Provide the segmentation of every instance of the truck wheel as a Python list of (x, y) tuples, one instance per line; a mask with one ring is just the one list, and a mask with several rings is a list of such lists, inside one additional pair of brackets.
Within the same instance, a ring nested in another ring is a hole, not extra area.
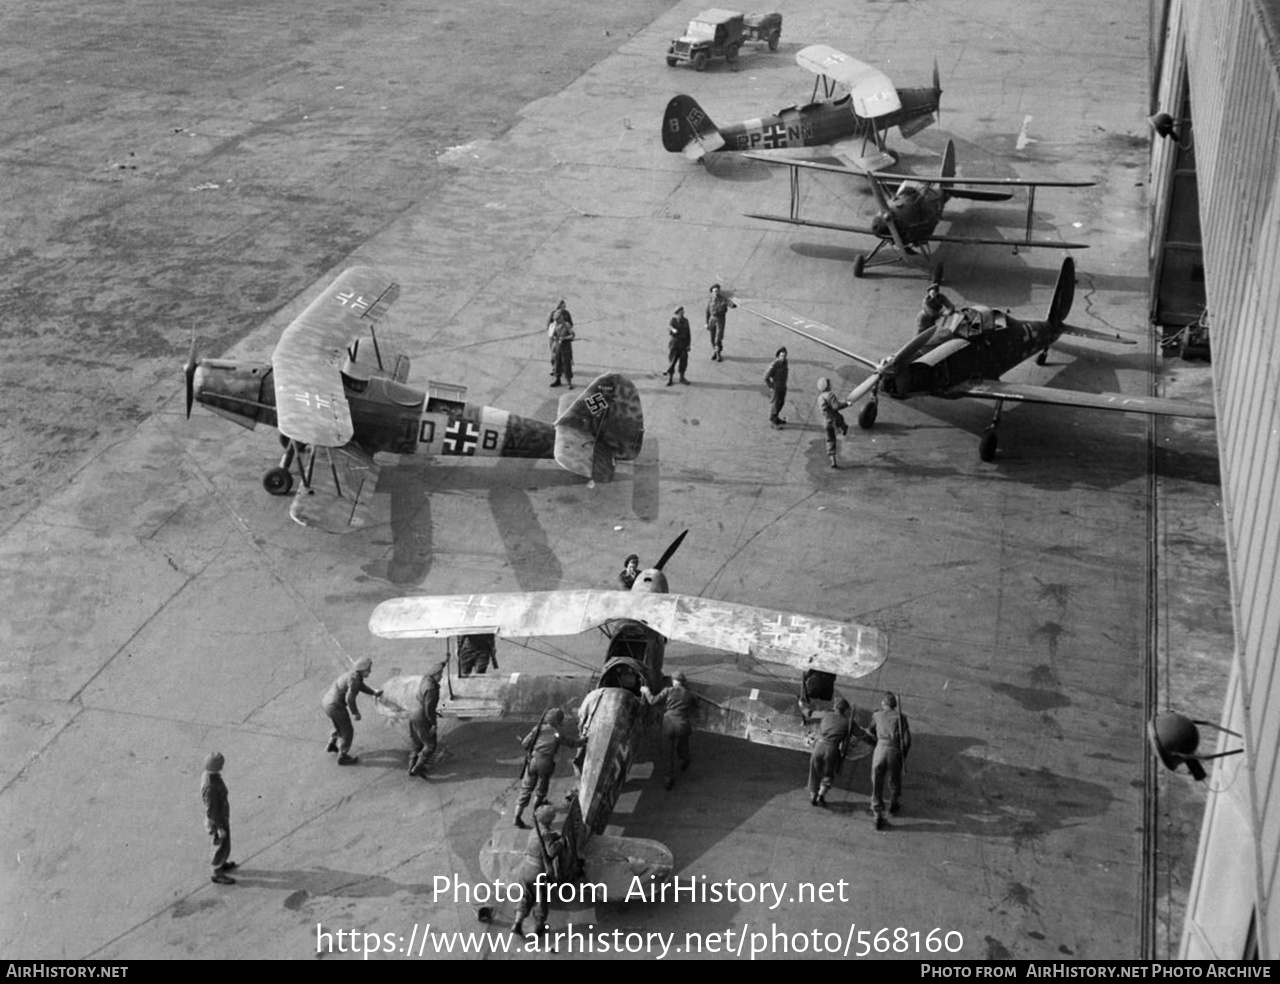
[(776, 52), (779, 46), (780, 32), (776, 31), (771, 32), (768, 38), (768, 47), (771, 52)]
[(708, 62), (708, 57), (705, 51), (699, 51), (693, 55), (692, 62), (695, 71), (701, 72), (706, 69)]
[(678, 63), (678, 59), (674, 57), (669, 56), (666, 58), (666, 62), (669, 67), (675, 67)]
[(736, 63), (738, 59), (739, 49), (738, 45), (731, 45), (726, 49), (725, 56), (726, 61), (731, 65)]

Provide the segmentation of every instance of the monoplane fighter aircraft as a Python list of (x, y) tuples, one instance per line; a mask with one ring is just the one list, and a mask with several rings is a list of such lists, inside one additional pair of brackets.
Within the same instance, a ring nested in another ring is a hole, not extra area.
[(1004, 402), (1025, 402), (1153, 415), (1213, 419), (1213, 406), (1177, 400), (1112, 393), (1090, 393), (1001, 380), (1001, 375), (1034, 355), (1041, 366), (1050, 347), (1064, 334), (1113, 341), (1122, 337), (1065, 324), (1073, 302), (1075, 283), (1074, 260), (1065, 258), (1046, 317), (1043, 321), (1024, 321), (1002, 311), (979, 305), (957, 308), (911, 338), (899, 351), (878, 363), (832, 342), (833, 330), (827, 326), (786, 313), (771, 311), (758, 302), (740, 301), (740, 306), (775, 324), (827, 347), (871, 370), (871, 375), (847, 395), (850, 405), (869, 393), (871, 398), (859, 411), (858, 420), (862, 429), (870, 429), (877, 419), (879, 390), (900, 401), (922, 394), (947, 399), (970, 398), (995, 401), (995, 413), (978, 446), (982, 460), (993, 461), (999, 444), (996, 431)]
[(338, 533), (365, 526), (380, 467), (375, 453), (554, 458), (563, 468), (595, 481), (611, 480), (617, 460), (633, 460), (641, 451), (644, 421), (637, 389), (618, 373), (599, 376), (582, 393), (562, 395), (556, 420), (552, 424), (494, 408), (464, 403), (465, 387), (430, 381), (425, 391), (408, 386), (409, 358), (393, 351), (377, 333), (376, 324), (399, 293), (399, 286), (369, 267), (349, 267), (285, 329), (269, 363), (197, 358), (194, 343), (185, 370), (187, 416), (195, 401), (251, 430), (259, 423), (278, 428), (285, 451), (278, 464), (265, 474), (262, 485), (273, 495), (286, 495), (293, 489), (293, 465), (301, 481), (290, 514), (299, 523)]
[[(932, 178), (882, 172), (865, 174), (880, 209), (868, 227), (801, 218), (799, 214), (799, 167), (848, 175), (857, 173), (841, 166), (812, 161), (789, 160), (752, 153), (746, 156), (772, 163), (787, 163), (791, 175), (789, 216), (746, 212), (749, 217), (874, 236), (880, 241), (870, 253), (857, 255), (854, 262), (854, 277), (861, 277), (868, 266), (907, 261), (920, 254), (926, 267), (930, 264), (932, 243), (1011, 246), (1015, 254), (1019, 248), (1042, 246), (1063, 249), (1084, 249), (1088, 244), (1031, 238), (1036, 188), (1043, 187), (1088, 187), (1095, 182), (991, 178), (955, 177), (955, 144), (948, 140), (938, 176)], [(1025, 187), (1029, 188), (1024, 237), (1014, 240), (934, 233), (948, 201), (955, 198), (983, 201), (1005, 201), (1013, 197), (1011, 192), (986, 191), (963, 186)], [(941, 261), (931, 267), (933, 281), (942, 281), (943, 267)], [(886, 193), (884, 182), (900, 181), (896, 189)], [(893, 254), (876, 259), (884, 247), (891, 247)]]
[[(663, 665), (666, 642), (676, 640), (743, 655), (796, 670), (802, 689), (786, 694), (692, 683), (699, 700), (694, 728), (781, 748), (809, 750), (814, 739), (797, 706), (797, 696), (832, 700), (836, 675), (853, 680), (877, 669), (886, 658), (887, 640), (879, 630), (847, 622), (669, 593), (663, 567), (685, 537), (682, 532), (654, 567), (640, 573), (630, 590), (580, 590), (402, 598), (381, 602), (369, 620), (373, 634), (394, 639), (493, 633), (508, 637), (571, 635), (599, 626), (610, 641), (599, 677), (526, 675), (451, 677), (438, 712), (463, 716), (537, 715), (551, 705), (578, 706), (578, 727), (586, 742), (579, 784), (563, 829), (574, 848), (569, 857), (586, 858), (590, 881), (609, 885), (609, 898), (621, 898), (635, 877), (664, 879), (673, 867), (671, 852), (658, 842), (603, 835), (644, 732), (663, 715), (640, 695), (642, 684), (658, 694), (667, 683)], [(525, 833), (505, 825), (496, 830), (481, 860), (487, 877), (510, 880), (525, 845)], [(410, 706), (421, 676), (395, 678), (384, 683), (379, 708), (396, 716)]]
[[(863, 171), (891, 166), (895, 159), (885, 150), (884, 135), (894, 125), (906, 139), (935, 122), (942, 90), (935, 62), (932, 86), (898, 90), (885, 74), (826, 45), (812, 45), (796, 53), (797, 63), (816, 74), (813, 101), (803, 107), (790, 106), (771, 116), (719, 128), (691, 96), (677, 95), (668, 103), (663, 120), (663, 145), (667, 151), (684, 153), (690, 160), (702, 160), (705, 154), (722, 151), (783, 151), (783, 160), (799, 156), (833, 156)], [(824, 99), (817, 101), (818, 84), (823, 85)], [(847, 94), (837, 95), (839, 88), (848, 88)], [(868, 141), (875, 150), (868, 154)]]

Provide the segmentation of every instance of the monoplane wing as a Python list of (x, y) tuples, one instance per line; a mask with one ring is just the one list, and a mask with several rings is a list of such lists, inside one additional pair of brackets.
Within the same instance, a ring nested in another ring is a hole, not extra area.
[(1215, 419), (1215, 409), (1211, 405), (1163, 398), (1112, 393), (1092, 393), (997, 380), (987, 380), (963, 383), (940, 395), (950, 398), (964, 397), (1000, 401), (1036, 403), (1151, 415), (1209, 419)]
[(817, 343), (848, 358), (873, 371), (879, 367), (879, 362), (857, 354), (833, 342), (830, 337), (836, 330), (827, 325), (802, 317), (779, 306), (752, 299), (738, 299), (738, 306), (765, 320)]
[(805, 47), (796, 53), (796, 61), (801, 67), (849, 88), (856, 113), (865, 119), (873, 119), (900, 110), (902, 105), (895, 86), (884, 73), (829, 46), (819, 44)]
[(887, 639), (879, 630), (853, 623), (683, 595), (587, 589), (582, 590), (475, 595), (405, 597), (381, 602), (370, 617), (370, 631), (384, 638), (414, 638), (492, 632), (505, 637), (571, 635), (618, 620), (638, 621), (665, 637), (806, 670), (816, 669), (855, 679), (877, 669), (887, 656)]
[(298, 443), (324, 447), (339, 447), (348, 443), (354, 431), (340, 373), (348, 345), (378, 320), (399, 293), (399, 286), (369, 267), (352, 267), (343, 272), (284, 330), (272, 356), (273, 376), (279, 432)]
[(372, 456), (352, 443), (335, 449), (314, 444), (306, 454), (307, 481), (298, 487), (290, 512), (291, 517), (301, 525), (339, 534), (363, 528), (370, 523), (370, 507), (380, 471)]

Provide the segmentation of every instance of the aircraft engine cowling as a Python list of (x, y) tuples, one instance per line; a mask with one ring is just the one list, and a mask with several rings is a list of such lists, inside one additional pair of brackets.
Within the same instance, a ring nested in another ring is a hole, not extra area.
[(193, 376), (192, 391), (194, 400), (214, 412), (250, 429), (261, 423), (274, 427), (277, 423), (272, 365), (265, 363), (239, 362), (234, 360), (206, 359), (197, 362)]

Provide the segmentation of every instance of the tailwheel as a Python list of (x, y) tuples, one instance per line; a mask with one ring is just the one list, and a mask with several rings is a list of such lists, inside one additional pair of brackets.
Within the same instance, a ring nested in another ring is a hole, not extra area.
[(1045, 366), (1047, 362), (1047, 350), (1043, 350), (1037, 355), (1035, 361), (1038, 366)]
[(981, 460), (985, 462), (991, 462), (994, 458), (996, 454), (998, 446), (998, 438), (995, 430), (991, 429), (985, 433), (980, 442), (979, 451)]
[(866, 259), (865, 255), (860, 253), (855, 258), (853, 268), (853, 277), (860, 278), (864, 277)]
[(277, 467), (271, 469), (264, 474), (262, 482), (264, 489), (270, 494), (276, 496), (287, 495), (292, 490), (293, 482), (292, 476), (289, 470), (283, 467)]
[(872, 400), (863, 406), (858, 414), (858, 422), (861, 429), (868, 430), (872, 428), (876, 421), (878, 413), (878, 400)]

